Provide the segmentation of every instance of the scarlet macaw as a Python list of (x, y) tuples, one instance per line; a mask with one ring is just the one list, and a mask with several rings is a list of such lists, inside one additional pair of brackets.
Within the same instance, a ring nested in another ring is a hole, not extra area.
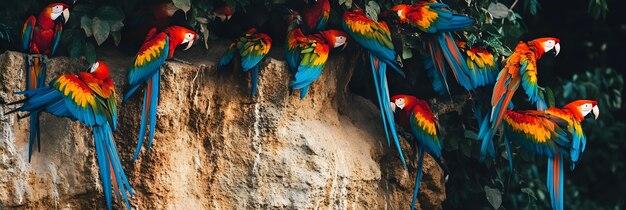
[(195, 32), (186, 28), (179, 26), (171, 26), (158, 33), (154, 27), (148, 34), (137, 55), (134, 60), (133, 65), (128, 72), (128, 80), (129, 88), (124, 92), (123, 102), (126, 102), (139, 88), (144, 89), (144, 98), (140, 128), (140, 132), (138, 138), (138, 145), (134, 154), (133, 160), (136, 160), (140, 151), (146, 131), (146, 121), (149, 117), (149, 132), (148, 151), (151, 147), (155, 131), (157, 106), (159, 97), (160, 69), (166, 59), (173, 58), (176, 47), (182, 44), (187, 44), (183, 50), (189, 49), (197, 36)]
[(495, 157), (492, 139), (500, 125), (503, 116), (509, 105), (510, 107), (512, 98), (518, 88), (521, 84), (530, 102), (537, 105), (537, 110), (545, 110), (547, 107), (545, 102), (539, 95), (540, 88), (537, 82), (537, 61), (544, 53), (550, 53), (556, 56), (560, 50), (560, 46), (559, 39), (548, 37), (546, 38), (540, 38), (527, 42), (520, 42), (517, 46), (514, 51), (507, 59), (505, 67), (499, 73), (492, 93), (491, 104), (492, 108), (489, 122), (490, 126), (483, 125), (477, 139), (482, 139), (481, 154), (489, 153), (490, 156)]
[(318, 33), (309, 35), (303, 39), (299, 39), (297, 49), (287, 52), (295, 53), (295, 55), (289, 55), (289, 57), (295, 57), (294, 60), (288, 58), (288, 62), (295, 62), (288, 65), (297, 67), (291, 70), (294, 75), (294, 79), (290, 84), (291, 89), (295, 90), (300, 89), (300, 99), (305, 97), (308, 91), (310, 84), (318, 78), (321, 74), (328, 57), (331, 48), (337, 48), (346, 44), (348, 35), (344, 31), (330, 29), (332, 30), (325, 30)]
[(531, 110), (523, 111), (518, 111), (506, 110), (503, 119), (505, 141), (510, 140), (518, 144), (524, 149), (537, 154), (548, 156), (547, 188), (550, 194), (552, 209), (563, 210), (563, 175), (564, 175), (562, 159), (564, 154), (569, 154), (571, 162), (571, 168), (572, 170), (584, 151), (586, 143), (586, 138), (583, 132), (581, 124), (586, 116), (591, 112), (597, 120), (599, 113), (599, 109), (596, 101), (588, 100), (577, 100), (566, 105), (562, 108), (550, 108), (544, 111)]
[(325, 29), (330, 15), (330, 8), (331, 10), (330, 4), (328, 0), (315, 0), (315, 6), (310, 6), (307, 4), (305, 4), (305, 8), (302, 12), (303, 20), (304, 18), (305, 32), (309, 34), (321, 31)]
[(396, 60), (396, 54), (392, 43), (390, 30), (385, 22), (376, 22), (368, 19), (363, 11), (359, 9), (344, 12), (343, 28), (350, 36), (369, 51), (373, 76), (377, 94), (379, 105), (387, 139), (390, 145), (390, 132), (403, 163), (406, 169), (406, 163), (404, 159), (393, 120), (393, 114), (387, 101), (390, 101), (386, 75), (386, 65), (390, 65), (397, 72), (404, 77), (404, 73)]
[[(54, 3), (45, 7), (41, 13), (36, 17), (31, 15), (24, 24), (22, 34), (22, 46), (25, 52), (33, 55), (28, 55), (27, 68), (26, 76), (27, 80), (26, 89), (31, 90), (45, 86), (47, 56), (53, 55), (56, 51), (61, 37), (62, 29), (62, 24), (66, 22), (69, 18), (69, 5), (62, 3)], [(30, 113), (30, 128), (29, 151), (29, 163), (32, 152), (32, 148), (36, 137), (39, 150), (40, 148), (40, 133), (38, 121), (39, 121), (39, 112), (35, 110)]]
[(475, 87), (490, 85), (494, 83), (499, 72), (498, 64), (492, 52), (484, 48), (477, 46), (467, 46), (467, 42), (461, 41), (456, 41), (457, 45), (462, 52), (466, 54), (466, 63), (468, 67), (469, 71), (469, 75), (470, 79), (474, 82)]
[(473, 90), (476, 86), (469, 76), (470, 71), (450, 32), (465, 28), (474, 24), (475, 20), (469, 17), (461, 15), (453, 14), (448, 5), (431, 1), (421, 1), (412, 5), (402, 4), (397, 5), (391, 8), (397, 15), (402, 23), (408, 24), (422, 32), (427, 34), (422, 37), (428, 54), (425, 58), (425, 65), (428, 72), (431, 77), (433, 88), (440, 94), (444, 94), (443, 87), (450, 94), (448, 84), (446, 78), (446, 69), (449, 64), (454, 76), (461, 86), (468, 90)]
[(218, 64), (218, 68), (221, 68), (231, 62), (237, 53), (241, 56), (241, 63), (243, 71), (246, 72), (252, 69), (251, 76), (252, 76), (251, 81), (252, 80), (250, 97), (252, 97), (256, 91), (258, 80), (258, 65), (271, 48), (272, 40), (269, 36), (263, 33), (258, 33), (255, 28), (250, 28), (245, 34), (245, 35), (237, 39), (230, 44), (229, 48), (220, 59)]
[(42, 110), (59, 117), (65, 117), (75, 121), (77, 120), (88, 126), (92, 127), (93, 131), (99, 171), (108, 209), (111, 209), (112, 191), (118, 199), (123, 199), (129, 210), (128, 194), (132, 197), (134, 193), (123, 170), (112, 134), (116, 129), (117, 118), (116, 97), (113, 81), (110, 77), (108, 68), (103, 62), (99, 61), (92, 65), (88, 72), (80, 72), (76, 74), (65, 74), (53, 79), (47, 86), (16, 93), (26, 95), (25, 99), (10, 104), (24, 103), (20, 107), (7, 113), (8, 114), (18, 111), (37, 111)]
[(300, 42), (308, 41), (301, 28), (302, 19), (298, 12), (291, 10), (290, 11), (289, 24), (287, 30), (285, 57), (290, 71), (294, 75), (297, 71), (300, 60), (299, 56), (300, 52), (298, 50)]
[(433, 157), (440, 166), (442, 166), (440, 159), (442, 151), (442, 142), (438, 135), (436, 124), (436, 120), (427, 102), (408, 95), (396, 95), (391, 98), (391, 107), (397, 117), (396, 119), (398, 124), (406, 130), (411, 131), (415, 139), (418, 146), (418, 165), (412, 201), (411, 205), (411, 209), (414, 209), (417, 198), (422, 173), (423, 163), (423, 154), (424, 150)]

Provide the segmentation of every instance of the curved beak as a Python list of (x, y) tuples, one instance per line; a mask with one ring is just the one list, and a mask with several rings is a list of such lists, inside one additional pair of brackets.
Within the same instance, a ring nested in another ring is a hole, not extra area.
[(391, 102), (390, 101), (390, 105), (392, 112), (396, 113), (395, 112), (396, 108), (397, 108), (395, 103)]
[(70, 13), (68, 8), (65, 8), (62, 13), (62, 15), (64, 19), (64, 23), (68, 23), (66, 22), (68, 21), (70, 17)]
[(193, 44), (195, 39), (193, 39), (187, 42), (187, 46), (183, 49), (183, 51), (188, 50)]
[(227, 15), (226, 17), (226, 21), (227, 20), (231, 19), (232, 15)]
[(348, 44), (348, 41), (346, 41), (343, 45), (341, 49), (342, 52), (347, 46)]
[(557, 56), (559, 54), (560, 50), (560, 43), (557, 43), (554, 47), (555, 52), (555, 56)]
[(594, 116), (594, 120), (598, 120), (597, 119), (599, 115), (599, 110), (598, 106), (594, 106), (592, 109), (592, 112)]

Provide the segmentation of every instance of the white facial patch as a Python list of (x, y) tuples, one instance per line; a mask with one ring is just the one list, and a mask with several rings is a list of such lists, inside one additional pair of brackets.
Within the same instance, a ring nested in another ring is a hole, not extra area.
[(397, 15), (400, 17), (404, 16), (401, 14), (403, 14), (403, 10), (401, 9), (397, 11)]
[(401, 109), (403, 109), (404, 108), (406, 104), (405, 105), (405, 100), (402, 98), (398, 98), (400, 99), (396, 99), (394, 103), (396, 107), (397, 107)]
[(186, 50), (190, 48), (193, 44), (195, 37), (195, 35), (191, 33), (185, 33), (185, 37), (182, 43), (181, 44), (187, 43), (186, 49), (185, 47), (183, 50)]
[(51, 18), (52, 20), (56, 20), (63, 12), (64, 8), (62, 5), (59, 5), (52, 7)]
[(345, 44), (347, 39), (345, 39), (347, 38), (343, 36), (340, 36), (336, 37), (335, 41), (334, 48), (336, 48)]
[(545, 41), (544, 44), (544, 52), (547, 52), (553, 49), (554, 48), (556, 44), (554, 40), (547, 40), (549, 41)]
[(593, 109), (593, 105), (591, 103), (588, 103), (584, 104), (580, 106), (581, 110), (581, 114), (584, 116), (588, 115)]
[(91, 67), (89, 71), (91, 73), (93, 73), (99, 66), (99, 62), (95, 62)]

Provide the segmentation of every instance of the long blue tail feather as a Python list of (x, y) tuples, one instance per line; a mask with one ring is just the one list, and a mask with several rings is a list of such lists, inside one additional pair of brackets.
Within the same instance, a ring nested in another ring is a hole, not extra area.
[(153, 75), (152, 80), (152, 91), (151, 95), (150, 112), (150, 124), (149, 133), (148, 150), (150, 150), (154, 137), (154, 136), (156, 125), (157, 108), (160, 91), (160, 69)]
[(390, 102), (391, 102), (389, 94), (389, 90), (386, 77), (386, 64), (382, 62), (379, 68), (379, 82), (380, 82), (383, 104), (382, 102), (384, 112), (382, 113), (386, 114), (386, 120), (388, 120), (387, 124), (389, 127), (390, 132), (394, 140), (394, 142), (398, 151), (404, 166), (405, 166), (405, 169), (408, 169), (401, 147), (398, 137), (397, 132), (395, 125), (393, 113), (390, 107)]
[(447, 81), (443, 78), (445, 78), (445, 73), (444, 71), (444, 75), (441, 75), (437, 69), (432, 59), (433, 59), (432, 56), (428, 55), (424, 55), (423, 58), (424, 66), (428, 77), (431, 81), (432, 87), (435, 92), (440, 95), (445, 95), (447, 92), (449, 96), (450, 95), (451, 95), (447, 86)]
[[(382, 97), (379, 90), (380, 90), (380, 86), (379, 81), (377, 74), (377, 68), (375, 67), (375, 63), (378, 59), (374, 56), (370, 54), (370, 60), (374, 83), (375, 84), (376, 92), (380, 110), (385, 132), (388, 145), (389, 147), (390, 145), (390, 139), (389, 132), (387, 129), (387, 123), (386, 116), (383, 112)], [(380, 64), (382, 62), (379, 62), (379, 66)]]
[(113, 186), (111, 182), (112, 176), (111, 171), (115, 177), (116, 188), (117, 186), (119, 188), (119, 192), (115, 192), (118, 197), (122, 197), (124, 200), (128, 209), (130, 209), (130, 205), (126, 194), (128, 193), (132, 196), (134, 193), (122, 168), (113, 138), (111, 127), (107, 124), (93, 127), (94, 137), (97, 159), (100, 175), (107, 205), (107, 209), (112, 209), (112, 200)]
[[(563, 175), (564, 171), (563, 168), (562, 155), (558, 151), (553, 157), (548, 159), (548, 169), (547, 178), (546, 183), (547, 181), (547, 186), (550, 196), (551, 201), (551, 205), (554, 210), (563, 210)], [(555, 167), (554, 164), (558, 164), (558, 172), (555, 172), (553, 168)], [(554, 180), (558, 178), (558, 183)]]
[(253, 66), (251, 70), (251, 88), (250, 97), (253, 97), (257, 89), (258, 83), (258, 72), (259, 74), (258, 64), (254, 66)]
[(418, 151), (418, 165), (416, 173), (416, 178), (414, 186), (414, 190), (412, 200), (411, 206), (411, 210), (415, 209), (415, 205), (416, 203), (419, 191), (419, 187), (421, 182), (422, 173), (423, 165), (423, 158), (424, 150), (422, 146), (419, 146)]
[(458, 48), (450, 32), (445, 32), (437, 35), (437, 41), (442, 50), (443, 54), (451, 68), (459, 84), (465, 88), (466, 90), (470, 90), (474, 89), (474, 84), (469, 77), (470, 71), (468, 67), (464, 58)]

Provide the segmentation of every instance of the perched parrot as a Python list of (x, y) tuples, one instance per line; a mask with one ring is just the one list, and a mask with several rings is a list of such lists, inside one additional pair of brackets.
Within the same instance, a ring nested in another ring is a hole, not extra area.
[(141, 46), (145, 38), (146, 34), (155, 28), (160, 31), (172, 25), (181, 25), (187, 22), (186, 16), (184, 11), (176, 7), (171, 0), (153, 0), (149, 1), (146, 1), (136, 7), (124, 21), (124, 26), (122, 29), (122, 38), (120, 42), (120, 45), (126, 48), (129, 53), (136, 52)]
[(321, 31), (325, 29), (330, 15), (330, 9), (331, 9), (330, 5), (329, 0), (315, 0), (315, 5), (309, 7), (309, 4), (305, 4), (305, 9), (301, 12), (304, 20), (305, 32), (309, 34)]
[(65, 74), (53, 79), (47, 86), (16, 93), (26, 95), (27, 98), (10, 104), (22, 104), (22, 106), (7, 113), (8, 114), (18, 111), (45, 111), (55, 116), (68, 118), (75, 121), (77, 120), (88, 126), (92, 127), (93, 131), (98, 165), (103, 188), (107, 204), (107, 208), (111, 210), (112, 191), (118, 199), (123, 199), (129, 209), (128, 195), (132, 196), (134, 193), (123, 170), (112, 134), (116, 129), (117, 118), (116, 97), (113, 80), (109, 76), (109, 69), (103, 62), (99, 61), (92, 65), (88, 72), (80, 72), (76, 74)]
[(490, 85), (494, 84), (497, 76), (499, 72), (498, 64), (492, 52), (484, 48), (476, 46), (468, 47), (467, 42), (461, 41), (456, 42), (460, 50), (466, 54), (466, 63), (468, 67), (469, 71), (469, 75), (470, 79), (474, 82), (475, 87)]
[[(296, 38), (297, 44), (296, 48), (292, 50), (288, 49), (287, 53), (294, 53), (294, 55), (289, 55), (287, 61), (291, 71), (294, 75), (294, 79), (290, 84), (291, 90), (300, 90), (300, 97), (301, 99), (305, 97), (308, 91), (310, 84), (318, 78), (321, 74), (328, 57), (331, 48), (335, 48), (346, 45), (348, 35), (343, 31), (331, 29), (332, 30), (325, 30), (318, 33), (309, 35), (304, 38)], [(289, 49), (291, 40), (288, 40), (288, 47)]]
[(386, 66), (389, 65), (398, 73), (404, 77), (404, 73), (401, 68), (396, 59), (396, 54), (392, 43), (390, 30), (385, 22), (376, 22), (367, 18), (365, 14), (362, 10), (357, 9), (350, 11), (346, 11), (344, 14), (343, 28), (351, 37), (369, 51), (373, 76), (377, 95), (382, 118), (388, 143), (390, 145), (390, 135), (394, 142), (406, 169), (406, 164), (399, 142), (393, 119), (393, 114), (387, 101), (391, 101), (390, 100), (386, 75)]
[(296, 74), (299, 63), (299, 57), (300, 51), (298, 51), (299, 43), (300, 43), (308, 40), (301, 29), (302, 19), (298, 12), (289, 9), (290, 13), (288, 24), (286, 41), (285, 48), (285, 56), (289, 69), (292, 74)]
[(531, 152), (548, 157), (547, 187), (550, 195), (552, 208), (558, 210), (563, 210), (563, 185), (564, 175), (562, 158), (565, 153), (570, 157), (572, 170), (584, 151), (586, 144), (586, 138), (583, 132), (581, 124), (586, 116), (591, 112), (597, 120), (599, 113), (599, 109), (596, 101), (586, 100), (577, 100), (566, 105), (562, 108), (550, 108), (544, 111), (531, 110), (523, 111), (518, 111), (506, 110), (503, 117), (503, 122), (505, 141), (509, 140), (520, 145), (524, 149)]
[(397, 117), (395, 121), (406, 130), (411, 132), (415, 138), (418, 148), (418, 165), (411, 208), (414, 209), (418, 194), (420, 182), (422, 176), (423, 160), (423, 156), (424, 150), (433, 157), (440, 166), (444, 168), (440, 160), (442, 149), (442, 142), (437, 133), (436, 120), (427, 102), (408, 95), (396, 95), (391, 98), (391, 107)]
[(409, 25), (417, 29), (421, 32), (426, 33), (422, 37), (428, 55), (425, 58), (425, 66), (432, 81), (432, 85), (435, 91), (442, 95), (446, 93), (450, 94), (446, 71), (448, 65), (451, 69), (453, 74), (459, 84), (467, 90), (473, 90), (476, 86), (470, 77), (470, 71), (452, 36), (451, 32), (471, 26), (475, 23), (475, 20), (466, 16), (454, 14), (452, 12), (446, 4), (423, 0), (412, 5), (400, 4), (391, 8), (397, 15), (401, 22)]
[[(28, 53), (26, 77), (27, 78), (26, 89), (31, 90), (45, 86), (47, 56), (54, 55), (61, 37), (62, 29), (62, 24), (66, 22), (69, 18), (69, 5), (62, 3), (54, 3), (45, 7), (38, 17), (30, 16), (25, 23), (22, 32), (22, 46), (25, 52)], [(40, 150), (40, 132), (38, 123), (39, 121), (39, 111), (33, 110), (30, 114), (30, 128), (29, 151), (29, 163), (32, 152), (32, 148), (36, 138), (38, 147)]]
[(136, 160), (140, 151), (146, 131), (146, 121), (149, 121), (149, 132), (148, 151), (151, 147), (155, 132), (157, 108), (159, 96), (160, 75), (161, 67), (167, 58), (173, 58), (176, 47), (182, 44), (187, 44), (183, 50), (189, 49), (192, 45), (197, 36), (195, 32), (186, 28), (179, 26), (170, 26), (158, 34), (155, 27), (147, 34), (146, 38), (134, 60), (133, 65), (128, 72), (128, 80), (129, 88), (124, 92), (123, 102), (126, 102), (139, 88), (144, 89), (144, 98), (140, 128), (138, 139), (138, 145), (134, 154), (133, 160)]
[(246, 72), (252, 69), (251, 76), (251, 90), (250, 97), (252, 97), (256, 91), (258, 80), (258, 65), (260, 62), (267, 54), (271, 48), (272, 40), (269, 36), (263, 33), (258, 33), (255, 28), (250, 28), (245, 34), (245, 35), (235, 40), (230, 45), (228, 49), (221, 58), (218, 64), (218, 68), (221, 68), (230, 63), (237, 53), (241, 56), (241, 65), (244, 72)]
[(547, 107), (545, 102), (540, 96), (540, 88), (537, 82), (537, 61), (544, 53), (550, 53), (556, 56), (560, 50), (559, 39), (549, 37), (547, 38), (540, 38), (527, 42), (520, 42), (517, 46), (512, 54), (507, 58), (505, 66), (498, 75), (493, 91), (491, 101), (492, 110), (489, 119), (490, 126), (482, 125), (477, 139), (482, 139), (481, 152), (483, 156), (487, 153), (494, 158), (495, 150), (493, 144), (492, 139), (500, 125), (502, 119), (508, 107), (512, 105), (511, 101), (516, 91), (521, 85), (525, 92), (530, 102), (537, 105), (537, 110), (545, 110)]
[(213, 13), (214, 16), (221, 21), (226, 21), (230, 19), (233, 15), (233, 11), (229, 5), (225, 2), (217, 1), (214, 6), (215, 6)]

